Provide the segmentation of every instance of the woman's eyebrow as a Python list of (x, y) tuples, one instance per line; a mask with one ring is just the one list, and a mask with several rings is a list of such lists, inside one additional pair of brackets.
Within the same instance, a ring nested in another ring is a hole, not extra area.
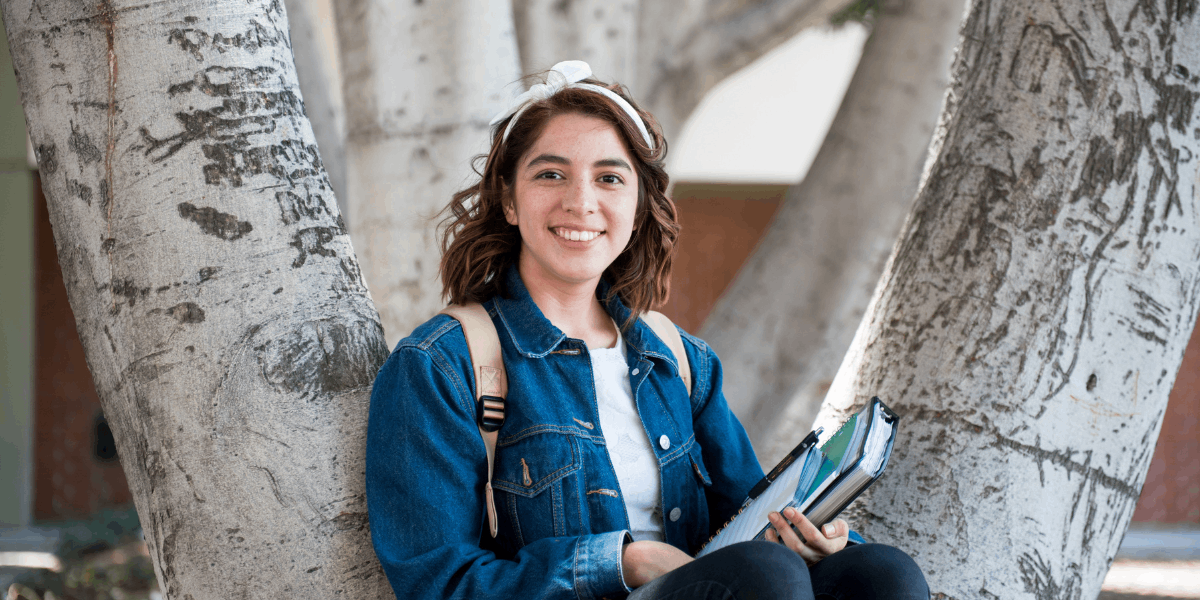
[(536, 157), (526, 164), (526, 168), (542, 163), (551, 163), (565, 165), (569, 166), (571, 164), (569, 159), (561, 156), (545, 153)]
[(633, 168), (625, 161), (619, 158), (600, 159), (594, 163), (594, 167), (608, 167), (623, 168), (632, 172)]
[[(547, 163), (560, 164), (566, 166), (570, 166), (572, 161), (562, 156), (545, 153), (532, 159), (526, 166), (526, 169), (542, 163)], [(633, 168), (625, 160), (618, 158), (601, 159), (592, 164), (596, 167), (622, 168), (632, 172)]]

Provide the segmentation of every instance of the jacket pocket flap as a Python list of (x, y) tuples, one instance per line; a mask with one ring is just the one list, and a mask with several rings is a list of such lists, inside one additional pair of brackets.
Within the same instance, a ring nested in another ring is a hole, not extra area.
[(493, 488), (526, 497), (536, 496), (556, 481), (579, 470), (581, 461), (576, 447), (576, 440), (571, 436), (554, 433), (544, 433), (523, 438), (511, 444), (497, 449), (493, 478)]

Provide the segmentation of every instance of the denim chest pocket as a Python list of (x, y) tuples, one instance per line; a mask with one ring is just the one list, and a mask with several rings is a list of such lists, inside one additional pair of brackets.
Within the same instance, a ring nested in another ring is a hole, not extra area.
[(511, 441), (501, 441), (498, 445), (493, 476), (493, 487), (497, 493), (497, 509), (508, 528), (501, 527), (501, 536), (511, 535), (516, 549), (542, 538), (575, 534), (579, 531), (581, 514), (578, 479), (581, 468), (578, 440), (573, 436), (555, 432), (545, 432), (528, 435), (521, 434)]

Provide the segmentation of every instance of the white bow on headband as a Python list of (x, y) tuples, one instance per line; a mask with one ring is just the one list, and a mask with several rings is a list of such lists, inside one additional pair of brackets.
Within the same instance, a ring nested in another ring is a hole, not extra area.
[(502, 141), (506, 141), (514, 125), (526, 109), (536, 102), (547, 99), (566, 88), (581, 88), (598, 93), (610, 99), (626, 112), (637, 127), (650, 149), (654, 149), (653, 139), (641, 117), (628, 101), (610, 90), (596, 85), (580, 82), (592, 75), (591, 67), (584, 61), (573, 60), (556, 63), (547, 74), (545, 82), (533, 85), (529, 90), (514, 98), (510, 105), (491, 120), (490, 125), (494, 127), (508, 117), (512, 116), (502, 136)]

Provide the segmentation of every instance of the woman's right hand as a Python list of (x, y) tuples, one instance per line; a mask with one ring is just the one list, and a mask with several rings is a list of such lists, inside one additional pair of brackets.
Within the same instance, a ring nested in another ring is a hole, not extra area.
[(622, 567), (624, 579), (627, 586), (632, 589), (639, 587), (660, 576), (692, 561), (692, 557), (675, 547), (665, 543), (647, 540), (643, 541), (635, 541), (624, 546), (622, 556)]

